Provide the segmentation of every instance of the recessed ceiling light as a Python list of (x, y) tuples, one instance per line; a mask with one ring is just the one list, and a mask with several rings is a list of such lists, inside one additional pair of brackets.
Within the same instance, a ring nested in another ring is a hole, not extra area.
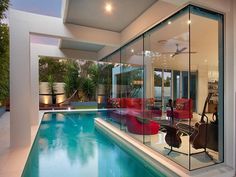
[(131, 49), (131, 53), (134, 53), (134, 49)]
[(187, 23), (190, 24), (191, 24), (191, 20), (188, 20)]
[(111, 3), (106, 3), (105, 8), (106, 12), (111, 13), (112, 9), (112, 7)]
[(168, 21), (168, 25), (169, 25), (173, 22), (170, 21)]

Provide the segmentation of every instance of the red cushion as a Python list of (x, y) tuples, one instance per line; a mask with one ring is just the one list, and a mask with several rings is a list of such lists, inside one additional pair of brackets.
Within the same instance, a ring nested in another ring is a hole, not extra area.
[(126, 123), (128, 131), (131, 133), (143, 135), (150, 135), (157, 134), (159, 130), (160, 126), (158, 123), (151, 120), (150, 119), (149, 123), (142, 123), (136, 119), (137, 118), (133, 115), (128, 114), (128, 116), (126, 118)]
[(132, 102), (131, 98), (126, 98), (126, 106), (127, 108), (131, 108), (132, 106)]
[(126, 108), (130, 108), (141, 109), (142, 107), (142, 99), (140, 98), (127, 98), (125, 99), (126, 103)]
[(122, 108), (126, 108), (126, 100), (127, 102), (126, 98), (120, 98), (120, 107)]
[(183, 110), (189, 110), (189, 108), (192, 113), (192, 99), (181, 98), (177, 98), (179, 99), (176, 99), (176, 104), (184, 104)]

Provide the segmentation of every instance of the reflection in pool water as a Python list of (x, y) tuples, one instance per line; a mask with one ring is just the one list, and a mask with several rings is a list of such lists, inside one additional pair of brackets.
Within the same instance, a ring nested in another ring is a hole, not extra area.
[(72, 177), (76, 176), (87, 177), (148, 177), (165, 176), (160, 173), (154, 174), (145, 167), (144, 164), (118, 146), (108, 138), (98, 132), (94, 127), (94, 118), (104, 113), (92, 112), (94, 113), (83, 112), (85, 113), (51, 113), (45, 114), (35, 141), (26, 165), (22, 177), (50, 177), (54, 176), (59, 177)]

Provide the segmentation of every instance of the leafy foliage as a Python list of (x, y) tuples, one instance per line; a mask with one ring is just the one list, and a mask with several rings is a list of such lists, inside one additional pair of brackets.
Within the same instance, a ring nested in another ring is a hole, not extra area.
[(171, 77), (167, 76), (165, 80), (164, 81), (164, 86), (166, 87), (170, 87), (171, 81)]
[(112, 74), (112, 69), (114, 66), (113, 64), (101, 63), (99, 63), (99, 67), (98, 67), (99, 72), (98, 83), (103, 85), (105, 86), (104, 90), (105, 94), (106, 95), (110, 96), (112, 91), (112, 79), (111, 72)]
[(154, 76), (154, 85), (157, 86), (162, 86), (162, 79), (160, 74), (155, 73)]
[(142, 68), (137, 67), (123, 66), (122, 69), (123, 72), (121, 74), (117, 75), (117, 84), (120, 85), (126, 89), (122, 90), (121, 95), (119, 96), (124, 97), (130, 97), (134, 98), (137, 97), (141, 97), (141, 90), (143, 86), (143, 72)]
[(88, 71), (89, 76), (94, 83), (95, 86), (99, 85), (98, 84), (98, 66), (95, 64), (91, 64), (93, 65), (89, 66)]
[(55, 87), (55, 80), (53, 76), (52, 75), (48, 75), (48, 81), (47, 79), (49, 90), (49, 91), (52, 95), (56, 92)]
[[(92, 61), (77, 60), (63, 59), (57, 59), (50, 57), (41, 57), (40, 61), (39, 62), (39, 69), (40, 81), (49, 82), (51, 77), (53, 78), (53, 82), (64, 82), (65, 84), (64, 88), (66, 96), (69, 97), (77, 90), (79, 91), (77, 95), (79, 99), (86, 100), (91, 100), (93, 97), (95, 100), (96, 94), (96, 88), (98, 84), (98, 67), (96, 63)], [(53, 88), (54, 87), (50, 86), (49, 85), (49, 89), (51, 93)]]
[(94, 97), (96, 87), (95, 86), (95, 85), (92, 79), (89, 78), (85, 78), (82, 85), (82, 90), (84, 94), (85, 94), (88, 99), (88, 101), (90, 101), (92, 97), (93, 95)]
[(3, 103), (9, 96), (9, 27), (5, 24), (0, 24), (0, 103)]
[(39, 61), (39, 80), (42, 82), (47, 82), (49, 74), (53, 76), (55, 81), (58, 82), (63, 82), (64, 80), (64, 76), (66, 72), (66, 62), (62, 60), (57, 59), (50, 57), (41, 57)]
[(71, 96), (74, 92), (75, 91), (78, 89), (78, 83), (79, 79), (78, 74), (78, 64), (74, 61), (67, 61), (66, 72), (64, 78), (65, 87), (64, 87), (66, 94), (67, 97)]
[(1, 0), (0, 5), (0, 19), (2, 19), (6, 17), (4, 13), (8, 8), (9, 6), (9, 0)]

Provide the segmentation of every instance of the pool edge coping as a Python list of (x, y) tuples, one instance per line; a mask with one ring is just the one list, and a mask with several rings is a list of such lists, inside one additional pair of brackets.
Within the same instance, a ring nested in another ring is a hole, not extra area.
[(104, 130), (113, 137), (117, 139), (119, 141), (119, 137), (125, 142), (131, 145), (132, 147), (137, 149), (143, 153), (143, 154), (156, 161), (156, 163), (160, 164), (169, 170), (178, 175), (182, 177), (188, 177), (192, 176), (197, 177), (208, 177), (213, 175), (216, 177), (220, 177), (223, 175), (226, 177), (233, 177), (234, 173), (233, 169), (229, 167), (224, 164), (218, 164), (211, 166), (189, 171), (171, 160), (155, 151), (149, 147), (143, 144), (137, 140), (126, 134), (126, 133), (115, 127), (101, 118), (97, 117), (96, 119), (95, 117), (95, 125)]

